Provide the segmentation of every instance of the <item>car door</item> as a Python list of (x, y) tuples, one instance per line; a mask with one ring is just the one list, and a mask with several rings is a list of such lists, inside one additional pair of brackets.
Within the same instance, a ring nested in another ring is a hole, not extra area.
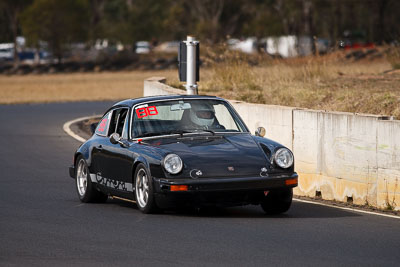
[(102, 144), (101, 152), (99, 156), (99, 167), (100, 173), (103, 183), (111, 193), (115, 193), (119, 191), (120, 193), (132, 191), (132, 174), (131, 172), (133, 163), (132, 152), (130, 152), (129, 148), (119, 144), (111, 144), (109, 137), (114, 133), (118, 133), (122, 138), (126, 139), (128, 138), (127, 129), (129, 118), (129, 109), (124, 107), (125, 108), (117, 108), (112, 111), (107, 137), (105, 141)]
[(96, 137), (92, 139), (92, 143), (91, 144), (92, 148), (91, 155), (91, 161), (90, 172), (96, 175), (96, 179), (98, 183), (102, 184), (102, 175), (100, 167), (101, 167), (103, 158), (102, 157), (103, 146), (105, 145), (108, 140), (108, 133), (112, 112), (112, 110), (103, 116), (99, 122), (96, 128), (95, 133)]

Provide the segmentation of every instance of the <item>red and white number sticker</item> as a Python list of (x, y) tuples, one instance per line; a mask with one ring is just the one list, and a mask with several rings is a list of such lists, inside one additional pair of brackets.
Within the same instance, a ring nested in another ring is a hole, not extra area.
[(157, 108), (154, 106), (147, 106), (149, 107), (144, 107), (138, 108), (136, 109), (136, 113), (138, 118), (141, 118), (149, 116), (153, 116), (158, 114)]

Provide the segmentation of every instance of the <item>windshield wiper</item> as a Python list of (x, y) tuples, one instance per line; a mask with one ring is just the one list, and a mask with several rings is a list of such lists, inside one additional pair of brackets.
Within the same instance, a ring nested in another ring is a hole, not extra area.
[(177, 130), (161, 132), (153, 132), (145, 133), (137, 137), (148, 137), (162, 135), (166, 135), (179, 134), (182, 138), (184, 133), (191, 133), (193, 134), (201, 132), (208, 132), (212, 134), (213, 135), (215, 135), (215, 132), (211, 130), (205, 129), (195, 129), (191, 130)]
[(139, 136), (140, 137), (146, 137), (162, 135), (167, 135), (178, 134), (182, 136), (183, 136), (184, 133), (191, 133), (190, 131), (180, 130), (172, 130), (174, 131), (157, 132), (153, 132), (145, 133)]
[(137, 138), (144, 137), (149, 137), (159, 135), (159, 133), (153, 132), (148, 132), (150, 133), (146, 133), (139, 135), (141, 136), (137, 136)]
[(182, 138), (183, 136), (183, 134), (186, 133), (190, 133), (190, 131), (182, 130), (176, 130), (167, 132), (169, 134), (180, 134), (181, 136)]
[(211, 135), (215, 135), (215, 132), (211, 130), (207, 129), (197, 129), (192, 132), (208, 132), (213, 134)]

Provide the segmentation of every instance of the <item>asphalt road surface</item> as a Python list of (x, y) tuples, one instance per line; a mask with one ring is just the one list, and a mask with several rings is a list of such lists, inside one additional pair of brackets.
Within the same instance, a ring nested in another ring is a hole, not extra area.
[(79, 117), (102, 113), (111, 103), (73, 103), (0, 106), (0, 266), (94, 265), (115, 266), (179, 265), (184, 266), (201, 265), (312, 266), (351, 265), (374, 266), (400, 266), (400, 220), (296, 202), (287, 214), (279, 216), (265, 216), (258, 205), (199, 212), (170, 212), (158, 215), (145, 215), (139, 212), (134, 204), (113, 200), (103, 204), (83, 204), (79, 202), (73, 180), (69, 177), (67, 167), (71, 164), (73, 153), (80, 143), (63, 133), (63, 122)]

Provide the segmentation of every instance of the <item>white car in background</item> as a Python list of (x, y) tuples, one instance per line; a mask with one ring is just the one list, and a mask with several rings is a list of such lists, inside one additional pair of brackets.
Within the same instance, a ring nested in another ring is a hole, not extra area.
[(0, 46), (0, 61), (13, 60), (13, 56), (14, 44), (12, 43), (1, 43)]
[(159, 45), (153, 49), (157, 52), (174, 53), (178, 53), (179, 49), (180, 42), (178, 41), (167, 41), (169, 42), (164, 42)]
[(151, 47), (149, 42), (147, 41), (137, 41), (135, 45), (135, 53), (140, 54), (145, 54), (150, 53)]

